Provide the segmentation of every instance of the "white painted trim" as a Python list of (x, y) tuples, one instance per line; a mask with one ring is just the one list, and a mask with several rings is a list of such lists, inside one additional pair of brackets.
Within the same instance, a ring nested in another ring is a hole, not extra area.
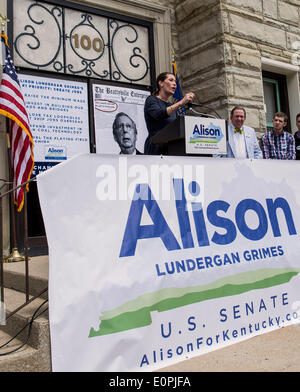
[(300, 96), (299, 77), (300, 67), (296, 65), (291, 64), (262, 57), (261, 59), (262, 65), (262, 70), (272, 72), (283, 75), (286, 75), (288, 96), (290, 113), (290, 119), (292, 130), (295, 131), (296, 129), (295, 120), (296, 116), (300, 111)]
[(300, 67), (296, 65), (291, 64), (263, 57), (261, 59), (262, 65), (262, 69), (266, 71), (276, 72), (282, 74), (289, 75), (287, 74), (298, 72), (300, 71)]

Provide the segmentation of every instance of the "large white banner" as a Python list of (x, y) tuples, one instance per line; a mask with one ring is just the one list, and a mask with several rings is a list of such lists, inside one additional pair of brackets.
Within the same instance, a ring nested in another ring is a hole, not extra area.
[(30, 128), (32, 133), (34, 145), (34, 158), (35, 162), (34, 171), (34, 175), (46, 170), (54, 165), (81, 153), (90, 153), (88, 103), (87, 84), (83, 82), (44, 77), (32, 75), (19, 74), (19, 78), (30, 122)]
[(120, 156), (91, 154), (78, 156), (38, 176), (38, 188), (50, 252), (49, 300), (52, 361), (54, 371), (152, 371), (297, 322), (300, 318), (300, 242), (299, 237), (300, 219), (299, 164), (288, 161), (219, 159), (190, 157)]

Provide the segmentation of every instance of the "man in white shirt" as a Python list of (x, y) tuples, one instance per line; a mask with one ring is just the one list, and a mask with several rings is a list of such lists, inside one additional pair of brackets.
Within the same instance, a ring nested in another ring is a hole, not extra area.
[(245, 158), (262, 159), (263, 157), (262, 152), (259, 146), (258, 141), (254, 129), (250, 127), (244, 125), (246, 118), (246, 112), (244, 108), (240, 106), (236, 106), (236, 107), (232, 109), (230, 119), (231, 123), (228, 127), (227, 155), (217, 155), (223, 157), (245, 159)]

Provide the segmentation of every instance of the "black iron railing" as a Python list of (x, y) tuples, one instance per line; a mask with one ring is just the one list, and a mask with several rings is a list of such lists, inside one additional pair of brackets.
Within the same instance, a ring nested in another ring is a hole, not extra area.
[[(25, 285), (25, 300), (23, 304), (17, 308), (6, 315), (6, 320), (23, 308), (25, 306), (30, 303), (35, 299), (39, 297), (47, 291), (48, 287), (44, 289), (38, 294), (30, 298), (30, 293), (29, 280), (30, 276), (29, 269), (29, 256), (28, 233), (27, 199), (27, 193), (25, 187), (30, 183), (36, 181), (35, 177), (30, 180), (16, 187), (12, 187), (12, 183), (5, 180), (0, 179), (2, 183), (0, 186), (0, 278), (1, 302), (5, 304), (5, 297), (4, 288), (5, 284), (4, 279), (4, 260), (3, 238), (4, 234), (3, 225), (3, 202), (8, 196), (11, 207), (11, 211), (13, 216), (11, 221), (13, 226), (15, 225), (14, 212), (13, 199), (13, 195), (16, 190), (22, 187), (24, 188), (24, 206), (23, 204), (24, 218), (23, 234), (24, 244), (24, 253), (25, 269), (24, 273)], [(15, 236), (13, 236), (12, 243), (12, 252), (17, 249), (16, 240)], [(3, 192), (1, 190), (6, 187), (9, 187), (10, 189)], [(14, 226), (12, 231), (16, 231)]]

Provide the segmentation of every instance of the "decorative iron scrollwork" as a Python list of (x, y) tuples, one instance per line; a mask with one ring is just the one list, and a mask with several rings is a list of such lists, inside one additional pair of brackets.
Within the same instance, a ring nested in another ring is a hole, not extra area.
[[(27, 17), (24, 26), (16, 26), (15, 31), (14, 47), (16, 55), (16, 65), (28, 66), (30, 68), (43, 69), (103, 79), (136, 83), (150, 80), (149, 49), (148, 41), (149, 37), (148, 28), (98, 15), (75, 10), (61, 6), (54, 6), (45, 2), (33, 1), (27, 7), (26, 13)], [(19, 5), (15, 8), (15, 12), (24, 15), (20, 0), (13, 0)]]
[[(62, 42), (61, 37), (62, 39), (61, 23), (59, 19), (62, 15), (62, 9), (56, 6), (50, 9), (39, 3), (35, 3), (28, 6), (27, 13), (28, 17), (35, 27), (31, 25), (25, 25), (24, 28), (25, 32), (20, 34), (15, 37), (14, 46), (16, 52), (20, 57), (24, 61), (31, 66), (38, 69), (47, 67), (51, 64), (55, 64), (56, 69), (63, 69), (63, 64), (57, 58), (61, 50)], [(49, 31), (51, 31), (51, 45), (49, 45), (47, 40), (42, 40), (45, 35), (49, 36)], [(55, 34), (57, 39), (54, 41)], [(36, 11), (36, 15), (34, 15), (34, 11)]]
[[(118, 22), (115, 20), (110, 23), (110, 27), (116, 26), (112, 36), (111, 43), (111, 51), (112, 57), (114, 64), (117, 69), (113, 74), (113, 78), (118, 81), (122, 77), (132, 82), (136, 82), (144, 79), (147, 74), (149, 70), (149, 65), (146, 59), (142, 56), (142, 52), (141, 48), (131, 45), (137, 43), (139, 38), (138, 33), (136, 29), (133, 25), (128, 24), (124, 24), (120, 26)], [(124, 47), (121, 54), (123, 62), (118, 56), (117, 51), (115, 47), (115, 43), (116, 41)], [(129, 36), (130, 32), (134, 34), (131, 39)], [(126, 55), (124, 60), (124, 51)]]
[(71, 49), (81, 60), (81, 64), (84, 68), (74, 70), (74, 65), (70, 64), (67, 65), (67, 70), (74, 74), (80, 74), (85, 73), (86, 76), (97, 76), (100, 78), (105, 78), (109, 75), (109, 71), (106, 68), (101, 74), (96, 71), (97, 61), (105, 54), (105, 47), (109, 45), (104, 43), (104, 39), (101, 33), (92, 22), (94, 16), (87, 14), (80, 15), (83, 20), (72, 28), (68, 37), (66, 34), (66, 38), (69, 39)]

